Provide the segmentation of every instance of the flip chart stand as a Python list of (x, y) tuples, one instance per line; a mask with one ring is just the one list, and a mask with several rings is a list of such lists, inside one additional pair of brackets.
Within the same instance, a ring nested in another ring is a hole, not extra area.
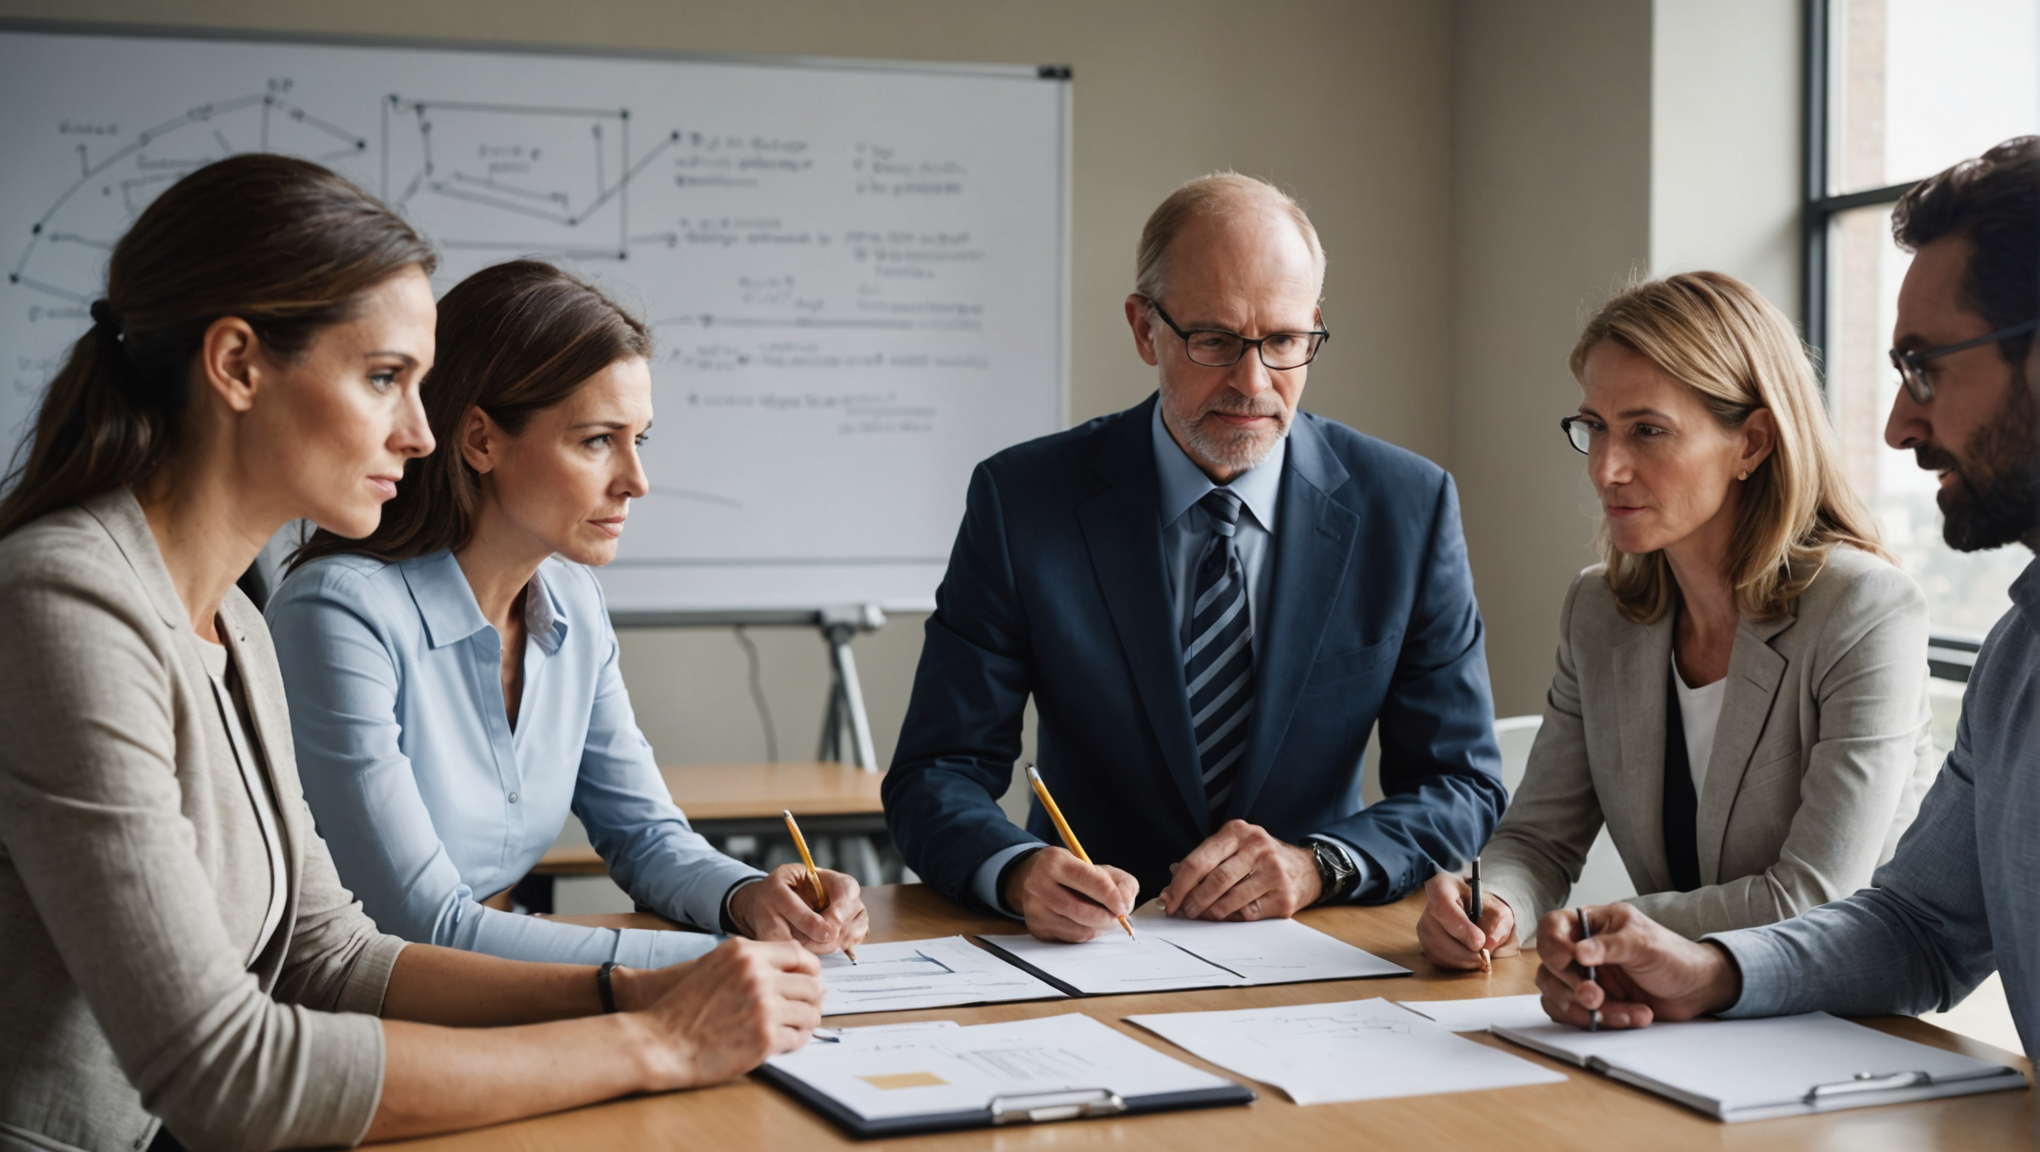
[[(820, 627), (830, 652), (832, 676), (828, 703), (819, 744), (817, 760), (851, 763), (866, 772), (877, 772), (876, 754), (850, 642), (859, 633), (874, 632), (885, 624), (884, 613), (875, 605), (822, 609), (818, 614)], [(846, 742), (851, 755), (843, 756)]]
[(829, 696), (818, 753), (819, 760), (851, 764), (866, 772), (879, 770), (851, 645), (855, 636), (876, 631), (887, 622), (883, 611), (876, 605), (868, 604), (796, 610), (611, 611), (614, 628), (785, 627), (810, 627), (818, 629), (828, 649), (832, 675)]
[[(831, 667), (831, 681), (816, 759), (849, 765), (865, 773), (877, 773), (879, 767), (852, 646), (856, 637), (883, 628), (887, 617), (877, 605), (866, 604), (795, 610), (611, 611), (614, 628), (792, 627), (817, 629), (824, 643)], [(904, 866), (881, 826), (877, 831), (858, 828), (810, 834), (818, 855), (827, 857), (821, 866), (842, 869), (866, 884), (884, 883), (904, 877)], [(791, 838), (745, 827), (713, 840), (719, 849), (764, 867), (791, 857)]]

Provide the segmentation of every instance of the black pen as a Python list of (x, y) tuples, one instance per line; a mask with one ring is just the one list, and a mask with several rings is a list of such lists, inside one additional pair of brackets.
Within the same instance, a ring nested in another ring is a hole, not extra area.
[[(1583, 942), (1592, 938), (1592, 932), (1583, 908), (1575, 908), (1581, 935), (1579, 939)], [(1590, 1011), (1590, 1031), (1598, 1031), (1602, 1013), (1597, 1009)], [(1586, 969), (1588, 982), (1597, 982), (1597, 969), (1589, 965)]]
[[(1480, 860), (1477, 855), (1471, 862), (1469, 883), (1470, 889), (1467, 911), (1468, 918), (1476, 928), (1480, 927), (1483, 911)], [(1491, 958), (1489, 949), (1482, 947), (1480, 951), (1483, 972), (1491, 972)]]

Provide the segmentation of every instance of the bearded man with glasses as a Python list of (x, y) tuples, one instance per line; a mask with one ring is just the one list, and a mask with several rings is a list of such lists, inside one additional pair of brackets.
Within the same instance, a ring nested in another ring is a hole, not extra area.
[[(1151, 215), (1138, 248), (1136, 289), (1124, 304), (1138, 355), (1158, 372), (1159, 393), (1129, 410), (1007, 450), (980, 464), (926, 639), (913, 697), (884, 791), (888, 824), (909, 866), (948, 897), (1022, 919), (1038, 938), (1077, 941), (1110, 930), (1147, 895), (1177, 916), (1240, 920), (1288, 916), (1316, 902), (1396, 900), (1484, 843), (1504, 805), (1483, 642), (1452, 481), (1437, 465), (1298, 408), (1308, 368), (1330, 339), (1319, 309), (1325, 256), (1308, 218), (1292, 198), (1262, 181), (1225, 172), (1186, 183)], [(996, 802), (1011, 783), (1030, 697), (1039, 717), (1040, 775), (1096, 863), (1065, 850), (1038, 802), (1024, 830), (1009, 822)], [(1363, 750), (1378, 721), (1382, 802), (1362, 804)]]
[[(1555, 912), (1540, 924), (1538, 983), (1553, 1019), (1584, 1025), (1596, 1009), (1607, 1027), (1634, 1027), (1706, 1014), (1745, 1018), (1822, 1010), (1846, 1016), (1947, 1010), (1997, 970), (2028, 1054), (2040, 1053), (2040, 873), (2032, 865), (2040, 840), (2040, 563), (2031, 564), (2009, 590), (2013, 606), (1991, 630), (1968, 680), (1956, 742), (1894, 857), (1877, 871), (1869, 888), (1776, 925), (1683, 940), (1625, 904), (1587, 910), (1596, 925), (1591, 939), (1576, 939), (1570, 916)], [(1899, 292), (1893, 361), (1904, 382), (1887, 423), (1887, 443), (1914, 451), (1922, 467), (1939, 472), (1947, 542), (1962, 551), (2040, 541), (2040, 439), (2035, 432), (2035, 321), (2040, 318), (2040, 137), (2022, 137), (1930, 178), (1907, 193), (1894, 212), (1894, 238), (1915, 255)]]

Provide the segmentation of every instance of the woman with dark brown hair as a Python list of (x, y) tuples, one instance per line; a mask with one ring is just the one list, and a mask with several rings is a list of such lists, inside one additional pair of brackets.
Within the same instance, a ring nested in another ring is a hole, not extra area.
[(823, 995), (815, 961), (794, 946), (735, 942), (692, 964), (612, 975), (587, 966), (522, 964), (382, 935), (345, 889), (302, 801), (282, 683), (268, 632), (235, 580), (280, 525), (302, 517), (345, 536), (372, 533), (406, 465), (433, 449), (418, 391), (434, 355), (431, 249), (387, 208), (333, 173), (305, 161), (249, 154), (198, 169), (161, 194), (115, 247), (93, 323), (51, 383), (0, 510), (0, 686), (8, 732), (0, 762), (0, 1144), (44, 1148), (264, 1148), (343, 1145), (492, 1123), (621, 1095), (717, 1082), (806, 1040)]
[[(380, 926), (407, 939), (529, 960), (658, 967), (707, 952), (719, 931), (799, 943), (818, 954), (857, 944), (867, 924), (854, 878), (824, 870), (828, 911), (810, 908), (806, 873), (795, 863), (767, 875), (712, 849), (672, 803), (622, 684), (617, 640), (593, 568), (613, 560), (631, 501), (648, 491), (638, 451), (652, 422), (648, 330), (593, 287), (546, 263), (524, 260), (483, 269), (448, 292), (439, 308), (436, 363), (424, 403), (441, 451), (412, 462), (378, 529), (359, 541), (327, 531), (313, 537), (266, 611), (278, 643), (307, 798), (344, 880)], [(597, 929), (515, 914), (509, 892), (555, 841), (571, 811), (580, 817), (611, 875), (641, 904), (702, 932)]]

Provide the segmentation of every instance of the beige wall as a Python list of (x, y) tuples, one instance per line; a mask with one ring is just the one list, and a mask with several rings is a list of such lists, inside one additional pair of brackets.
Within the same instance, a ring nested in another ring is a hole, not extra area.
[[(1275, 178), (1307, 201), (1331, 255), (1325, 317), (1337, 336), (1313, 374), (1305, 405), (1441, 461), (1457, 474), (1500, 713), (1536, 711), (1549, 677), (1555, 609), (1569, 577), (1588, 561), (1594, 501), (1554, 422), (1577, 401), (1564, 361), (1582, 314), (1632, 270), (1714, 265), (1747, 277), (1787, 306), (1797, 297), (1791, 230), (1796, 204), (1798, 6), (1779, 0), (1430, 0), (1273, 0), (1252, 9), (1252, 27), (1298, 31), (1285, 41), (1238, 36), (1240, 8), (1207, 0), (1032, 1), (840, 0), (586, 0), (571, 6), (524, 0), (359, 0), (346, 6), (300, 0), (0, 0), (3, 16), (696, 51), (1071, 64), (1075, 69), (1072, 419), (1125, 408), (1153, 387), (1132, 351), (1121, 314), (1136, 233), (1149, 208), (1179, 180), (1222, 165)], [(740, 646), (728, 630), (626, 633), (624, 665), (645, 731), (668, 763), (753, 759), (765, 752)], [(813, 632), (754, 630), (781, 757), (811, 755), (827, 683), (823, 647)], [(857, 645), (881, 762), (888, 759), (906, 703), (923, 620), (905, 616)]]
[[(697, 51), (1070, 64), (1075, 69), (1072, 419), (1082, 420), (1138, 402), (1154, 385), (1131, 349), (1119, 303), (1130, 287), (1133, 244), (1148, 210), (1179, 181), (1223, 165), (1273, 178), (1306, 200), (1331, 255), (1326, 316), (1338, 339), (1312, 378), (1307, 406), (1439, 459), (1449, 444), (1446, 361), (1447, 125), (1449, 7), (1392, 0), (1270, 0), (1253, 8), (1249, 29), (1291, 31), (1285, 39), (1243, 34), (1238, 5), (1180, 0), (961, 2), (957, 0), (748, 0), (740, 4), (677, 0), (583, 0), (575, 5), (518, 0), (360, 0), (342, 5), (318, 0), (3, 0), (4, 16)], [(736, 640), (724, 631), (627, 634), (625, 668), (645, 731), (668, 763), (762, 758), (763, 746)], [(814, 633), (756, 631), (783, 758), (812, 755), (827, 678), (822, 648)], [(858, 646), (881, 761), (889, 758), (920, 646), (920, 618), (902, 618)]]
[(1655, 0), (1652, 91), (1650, 267), (1654, 275), (1705, 268), (1742, 277), (1795, 318), (1800, 308), (1799, 208), (1803, 185), (1801, 90), (1804, 14), (1800, 5), (1768, 0)]
[(1489, 662), (1500, 716), (1540, 711), (1550, 675), (1558, 606), (1571, 576), (1588, 563), (1595, 505), (1577, 456), (1562, 440), (1555, 422), (1579, 401), (1566, 361), (1582, 316), (1630, 270), (1645, 267), (1649, 255), (1651, 15), (1649, 5), (1626, 0), (1581, 0), (1531, 6), (1508, 0), (1462, 0), (1454, 8), (1452, 313), (1452, 466), (1459, 483), (1473, 571), (1488, 629)]
[(1540, 711), (1550, 675), (1558, 605), (1569, 580), (1594, 558), (1590, 545), (1599, 510), (1578, 457), (1560, 439), (1555, 422), (1578, 403), (1566, 360), (1584, 315), (1629, 276), (1712, 267), (1745, 278), (1793, 315), (1797, 314), (1801, 79), (1801, 7), (1776, 0), (1574, 0), (1530, 6), (1501, 0), (1459, 0), (1454, 9), (1452, 441), (1448, 461), (1459, 481), (1475, 578), (1489, 632), (1489, 659), (1499, 716)]

